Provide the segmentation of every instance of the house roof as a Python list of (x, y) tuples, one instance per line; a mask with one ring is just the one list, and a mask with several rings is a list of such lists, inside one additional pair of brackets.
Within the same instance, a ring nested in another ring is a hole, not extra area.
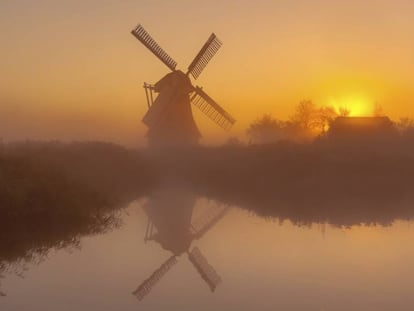
[(357, 137), (368, 136), (383, 135), (394, 134), (396, 131), (395, 127), (392, 121), (387, 117), (339, 117), (331, 123), (329, 131), (329, 135), (337, 138), (342, 137)]
[(382, 126), (387, 125), (387, 126), (392, 124), (392, 121), (388, 118), (390, 117), (383, 116), (385, 117), (338, 117), (334, 120), (333, 124), (336, 124), (342, 126)]

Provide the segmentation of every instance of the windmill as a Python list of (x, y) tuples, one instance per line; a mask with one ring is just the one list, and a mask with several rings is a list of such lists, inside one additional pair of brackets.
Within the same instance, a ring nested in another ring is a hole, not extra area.
[[(2, 297), (6, 297), (7, 296), (5, 292), (1, 291), (1, 287), (0, 289), (0, 299)], [(2, 274), (0, 274), (0, 279), (4, 277)], [(0, 263), (0, 265), (0, 270), (2, 267)], [(1, 286), (1, 281), (0, 283), (0, 288)], [(1, 269), (0, 271), (1, 272)]]
[(196, 270), (213, 293), (221, 281), (220, 277), (215, 270), (208, 262), (197, 247), (191, 248), (192, 243), (196, 240), (200, 239), (228, 212), (229, 207), (222, 205), (213, 205), (194, 218), (193, 211), (196, 199), (178, 189), (168, 189), (160, 192), (151, 198), (143, 208), (148, 217), (148, 223), (145, 234), (144, 241), (153, 241), (158, 243), (166, 250), (172, 253), (170, 257), (165, 261), (145, 280), (141, 283), (133, 293), (140, 300), (144, 299), (152, 289), (167, 273), (178, 261), (185, 254)]
[[(176, 69), (177, 64), (156, 42), (146, 31), (140, 24), (130, 32), (155, 55), (160, 60), (172, 71), (165, 76), (154, 85), (144, 83), (144, 87), (147, 99), (148, 109), (143, 119), (143, 123), (148, 127), (148, 131), (147, 135), (150, 145), (181, 145), (196, 144), (201, 136), (193, 118), (191, 104), (197, 107), (209, 118), (219, 126), (228, 131), (235, 124), (235, 119), (216, 102), (199, 86), (193, 86), (190, 79), (190, 75), (196, 80), (222, 45), (220, 41), (213, 32), (189, 66), (186, 73)], [(154, 92), (159, 95), (154, 99)]]

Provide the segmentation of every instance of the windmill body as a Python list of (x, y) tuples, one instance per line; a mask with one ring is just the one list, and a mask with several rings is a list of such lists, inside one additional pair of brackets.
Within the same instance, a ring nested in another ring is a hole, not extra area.
[[(190, 65), (186, 73), (176, 69), (177, 64), (155, 41), (145, 30), (140, 24), (131, 33), (155, 55), (160, 60), (172, 71), (165, 76), (154, 85), (145, 83), (144, 86), (147, 96), (148, 110), (143, 119), (143, 123), (148, 127), (148, 131), (147, 135), (150, 145), (192, 145), (197, 143), (200, 139), (201, 135), (195, 123), (191, 108), (192, 104), (197, 107), (208, 117), (225, 130), (229, 130), (236, 120), (210, 97), (199, 86), (193, 86), (190, 79), (190, 75), (196, 80), (208, 63), (218, 50), (222, 44), (214, 34), (211, 35), (200, 51)], [(152, 92), (156, 92), (157, 96), (153, 101)]]
[(155, 144), (172, 144), (176, 145), (183, 144), (189, 145), (197, 143), (201, 135), (196, 125), (192, 114), (190, 98), (189, 96), (193, 89), (189, 77), (179, 70), (169, 73), (154, 85), (153, 89), (158, 95), (150, 107), (143, 119), (144, 124), (148, 126), (148, 138), (150, 143)]

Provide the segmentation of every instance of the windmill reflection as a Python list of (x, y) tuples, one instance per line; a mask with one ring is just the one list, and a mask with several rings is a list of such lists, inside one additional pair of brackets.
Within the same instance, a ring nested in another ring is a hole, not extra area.
[(229, 207), (215, 203), (211, 205), (196, 216), (194, 210), (196, 203), (196, 197), (189, 193), (181, 189), (164, 189), (149, 198), (143, 209), (148, 217), (148, 221), (144, 239), (146, 241), (152, 241), (160, 244), (162, 248), (171, 252), (172, 254), (160, 267), (151, 274), (151, 276), (142, 282), (133, 293), (139, 300), (143, 299), (162, 278), (178, 261), (177, 258), (185, 253), (196, 270), (209, 287), (213, 293), (221, 281), (220, 277), (201, 252), (196, 246), (191, 249), (192, 243), (196, 240), (200, 239), (228, 212)]
[(1, 290), (1, 278), (3, 278), (3, 277), (0, 273), (0, 298), (3, 297), (7, 296), (6, 295), (6, 293)]

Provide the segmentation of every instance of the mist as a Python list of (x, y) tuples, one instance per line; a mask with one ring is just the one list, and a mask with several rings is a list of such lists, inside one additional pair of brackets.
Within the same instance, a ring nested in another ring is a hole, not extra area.
[(2, 35), (0, 89), (0, 310), (152, 310), (349, 310), (380, 311), (413, 309), (414, 266), (413, 225), (414, 128), (413, 3), (404, 0), (367, 2), (301, 1), (146, 1), (5, 1), (0, 2), (0, 31)]

